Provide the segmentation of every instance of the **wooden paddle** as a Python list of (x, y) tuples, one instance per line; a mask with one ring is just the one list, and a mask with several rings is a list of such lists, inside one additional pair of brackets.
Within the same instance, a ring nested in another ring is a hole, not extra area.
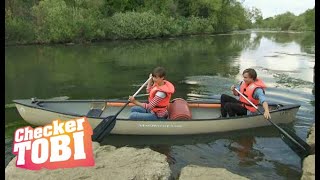
[[(128, 102), (113, 116), (109, 116), (103, 119), (93, 131), (92, 140), (94, 141), (101, 142), (105, 136), (105, 135), (109, 134), (115, 125), (117, 116), (118, 116), (123, 109), (130, 103), (129, 99)], [(133, 96), (134, 98), (141, 90), (148, 82), (152, 77), (149, 77), (149, 78), (137, 91)]]
[[(284, 137), (290, 141), (291, 142), (292, 142), (294, 147), (290, 144), (284, 139), (283, 139), (290, 148), (301, 157), (302, 156), (304, 157), (310, 154), (311, 147), (304, 141), (302, 139), (292, 132), (288, 133), (289, 131), (287, 132), (279, 126), (273, 122), (269, 119), (267, 119), (271, 124), (279, 130), (283, 137)], [(237, 89), (235, 87), (236, 92), (238, 93), (248, 102), (261, 114), (263, 115), (263, 113), (259, 110), (257, 106), (255, 105), (245, 96)]]

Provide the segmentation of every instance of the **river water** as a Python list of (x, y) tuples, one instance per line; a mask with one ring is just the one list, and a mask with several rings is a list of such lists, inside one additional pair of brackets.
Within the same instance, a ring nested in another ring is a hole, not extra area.
[[(301, 105), (294, 122), (285, 126), (296, 133), (301, 139), (306, 139), (308, 130), (315, 121), (314, 93), (315, 34), (311, 32), (307, 33), (272, 32), (245, 31), (226, 34), (163, 39), (131, 41), (115, 41), (82, 45), (18, 46), (6, 46), (5, 51), (5, 117), (6, 165), (13, 157), (11, 152), (13, 135), (15, 129), (29, 125), (22, 119), (13, 105), (11, 100), (35, 97), (40, 98), (99, 99), (125, 99), (136, 91), (139, 86), (148, 78), (148, 74), (157, 66), (164, 66), (167, 71), (167, 79), (176, 85), (176, 92), (172, 98), (181, 97), (188, 100), (200, 100), (217, 99), (223, 93), (231, 95), (230, 86), (242, 80), (242, 71), (247, 68), (254, 68), (260, 78), (264, 80), (268, 87), (266, 93), (268, 102), (281, 103), (296, 103)], [(301, 173), (301, 160), (281, 139), (279, 133), (274, 126), (232, 132), (214, 134), (183, 136), (137, 136), (111, 135), (107, 137), (106, 142), (117, 147), (126, 146), (131, 146), (140, 148), (147, 147), (166, 155), (173, 173), (173, 177), (177, 178), (182, 167), (191, 164), (219, 168), (225, 168), (234, 173), (253, 179), (300, 179)]]

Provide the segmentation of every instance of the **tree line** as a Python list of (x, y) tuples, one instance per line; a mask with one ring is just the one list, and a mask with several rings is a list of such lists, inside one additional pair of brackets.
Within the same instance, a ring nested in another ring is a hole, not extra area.
[[(262, 19), (260, 10), (256, 8), (247, 9), (241, 3), (236, 0), (162, 0), (160, 1), (148, 0), (47, 0), (5, 0), (5, 44), (50, 43), (87, 42), (103, 40), (126, 39), (142, 39), (151, 38), (172, 37), (199, 34), (206, 34), (223, 33), (238, 30), (243, 30), (257, 27), (274, 29), (276, 24), (282, 23), (275, 18), (271, 21)], [(303, 18), (296, 22), (296, 27), (302, 27), (300, 23), (305, 23)], [(303, 17), (310, 16), (308, 22), (312, 22), (311, 18), (312, 14), (314, 19), (314, 11)], [(307, 30), (310, 29), (310, 24), (305, 24)]]
[(308, 9), (303, 13), (297, 16), (290, 12), (288, 12), (271, 17), (263, 19), (259, 19), (254, 23), (254, 27), (257, 28), (263, 29), (280, 30), (285, 31), (289, 30), (296, 31), (314, 31), (315, 29), (315, 8), (311, 9)]

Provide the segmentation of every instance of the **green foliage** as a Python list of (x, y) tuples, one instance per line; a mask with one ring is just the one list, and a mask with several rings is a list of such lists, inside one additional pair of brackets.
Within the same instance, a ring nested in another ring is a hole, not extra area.
[(102, 16), (99, 10), (98, 11), (95, 7), (89, 8), (81, 7), (79, 8), (73, 8), (73, 21), (72, 26), (74, 30), (75, 34), (75, 39), (79, 41), (91, 41), (91, 40), (104, 38), (105, 34), (103, 30), (101, 22)]
[(308, 30), (310, 30), (314, 31), (315, 29), (315, 8), (314, 8), (310, 10), (308, 10), (303, 14), (304, 16), (305, 22), (307, 26)]
[(104, 14), (106, 16), (111, 16), (117, 12), (124, 12), (127, 8), (127, 6), (128, 0), (119, 0), (121, 1), (113, 0), (105, 0), (104, 9), (103, 15)]
[(278, 14), (275, 18), (276, 24), (278, 24), (281, 30), (288, 30), (291, 24), (294, 20), (296, 16), (293, 14), (289, 12), (286, 12), (286, 13), (279, 15)]
[(14, 41), (18, 43), (28, 43), (34, 40), (34, 32), (32, 26), (32, 24), (25, 19), (18, 17), (13, 17), (9, 9), (7, 12), (6, 10), (5, 23), (5, 38), (6, 42), (9, 41)]
[(166, 21), (167, 18), (163, 15), (157, 15), (150, 11), (148, 12), (139, 13), (137, 12), (117, 13), (110, 18), (106, 18), (104, 25), (107, 38), (116, 39), (122, 39), (143, 38), (148, 38), (161, 36), (164, 30)]
[(159, 1), (151, 0), (144, 0), (144, 5), (142, 9), (141, 10), (142, 12), (151, 11), (155, 12), (157, 14), (163, 14), (167, 16), (171, 16), (175, 17), (176, 15), (177, 6), (175, 2), (172, 0), (163, 0)]
[(189, 18), (179, 18), (177, 19), (160, 14), (156, 14), (151, 11), (139, 13), (138, 12), (116, 13), (113, 17), (105, 19), (104, 24), (106, 34), (106, 38), (111, 39), (139, 39), (159, 37), (170, 36), (185, 35), (189, 34), (210, 33), (214, 32), (210, 19), (202, 18), (193, 16)]
[(250, 28), (252, 23), (251, 22), (252, 16), (248, 16), (250, 13), (250, 11), (243, 8), (241, 4), (239, 2), (235, 2), (228, 6), (224, 5), (223, 7), (223, 11), (220, 13), (224, 21), (223, 22), (224, 24), (219, 23), (221, 24), (218, 25), (225, 28), (221, 30), (223, 31), (238, 30), (242, 30)]
[[(82, 0), (75, 1), (75, 6), (69, 6), (62, 0), (43, 0), (36, 6), (32, 7), (32, 14), (35, 20), (34, 22), (35, 24), (36, 38), (38, 42), (43, 43), (52, 42), (56, 42), (85, 41), (91, 41), (92, 39), (104, 37), (104, 33), (99, 27), (100, 23), (99, 19), (100, 13), (97, 9), (98, 5), (90, 3), (91, 1), (86, 1)], [(96, 3), (98, 1), (92, 1), (92, 2)]]
[(185, 34), (189, 34), (206, 33), (210, 33), (214, 32), (213, 30), (213, 26), (212, 26), (210, 21), (209, 19), (197, 17), (191, 16), (192, 17), (188, 18), (188, 21), (185, 21), (184, 28), (182, 29), (186, 29), (184, 31)]
[(290, 25), (289, 30), (302, 31), (303, 31), (307, 30), (307, 26), (303, 17), (301, 16), (300, 16), (296, 18), (295, 19)]
[(177, 6), (177, 13), (178, 15), (183, 17), (187, 17), (191, 16), (190, 8), (192, 0), (176, 0)]
[(6, 16), (6, 41), (22, 42), (49, 43), (82, 42), (105, 39), (138, 39), (195, 34), (224, 32), (228, 32), (233, 30), (250, 28), (251, 24), (247, 10), (243, 8), (241, 4), (235, 0), (164, 0), (160, 1), (146, 0), (124, 0), (120, 1), (116, 0), (42, 0), (38, 1), (28, 0), (7, 0), (6, 7), (7, 12), (14, 12), (12, 16)]
[(35, 23), (36, 27), (35, 28), (37, 41), (41, 43), (44, 42), (58, 42), (63, 40), (67, 41), (73, 39), (71, 20), (70, 22), (72, 16), (72, 12), (68, 10), (66, 3), (62, 0), (44, 0), (39, 2), (39, 5), (32, 8), (32, 14), (35, 18)]
[(196, 16), (202, 17), (203, 18), (207, 18), (211, 16), (215, 16), (217, 12), (221, 12), (222, 6), (222, 0), (199, 0), (197, 1), (191, 1), (190, 9), (191, 13), (191, 15)]
[(254, 7), (249, 10), (248, 11), (248, 19), (250, 19), (253, 23), (254, 21), (254, 26), (259, 28), (262, 24), (263, 23), (263, 19), (262, 14), (260, 10)]
[(258, 24), (255, 24), (255, 27), (262, 28), (277, 30), (284, 30), (305, 31), (314, 31), (315, 29), (315, 19), (314, 8), (306, 11), (298, 16), (296, 16), (293, 14), (289, 12), (284, 13), (273, 17), (267, 18), (263, 20)]

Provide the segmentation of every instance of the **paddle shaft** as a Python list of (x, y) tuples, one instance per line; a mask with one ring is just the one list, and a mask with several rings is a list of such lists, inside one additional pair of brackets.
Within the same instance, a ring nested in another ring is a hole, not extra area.
[[(114, 124), (116, 120), (116, 118), (120, 113), (130, 102), (128, 99), (128, 102), (113, 116), (109, 116), (101, 121), (98, 125), (94, 130), (94, 133), (92, 137), (94, 141), (96, 140), (99, 142), (101, 142), (103, 138), (106, 134), (110, 133), (110, 132), (113, 128)], [(149, 77), (147, 81), (139, 88), (133, 96), (134, 97), (137, 95), (148, 82), (152, 77)]]
[[(133, 96), (134, 97), (137, 95), (148, 82), (152, 77), (149, 77), (147, 81), (137, 90)], [(129, 99), (128, 101), (118, 112), (114, 117), (115, 119), (121, 111), (130, 103)]]
[[(305, 150), (303, 151), (310, 151), (307, 149), (303, 146), (297, 141), (293, 138), (284, 130), (276, 124), (269, 119), (266, 119), (273, 125), (282, 133), (293, 142), (301, 148)], [(259, 110), (257, 106), (255, 105), (245, 96), (237, 89), (235, 87), (236, 92), (239, 94), (248, 102), (261, 114), (263, 115), (263, 113)], [(298, 138), (297, 136), (296, 138)]]
[[(133, 96), (134, 97), (137, 95), (148, 82), (152, 77), (150, 77), (136, 92)], [(129, 99), (128, 102), (117, 112), (118, 113), (114, 115), (114, 118), (115, 120), (118, 115), (119, 113), (120, 115), (120, 112), (130, 103)]]
[(148, 82), (152, 77), (149, 77), (147, 81), (141, 86), (133, 96), (134, 97), (137, 95)]

